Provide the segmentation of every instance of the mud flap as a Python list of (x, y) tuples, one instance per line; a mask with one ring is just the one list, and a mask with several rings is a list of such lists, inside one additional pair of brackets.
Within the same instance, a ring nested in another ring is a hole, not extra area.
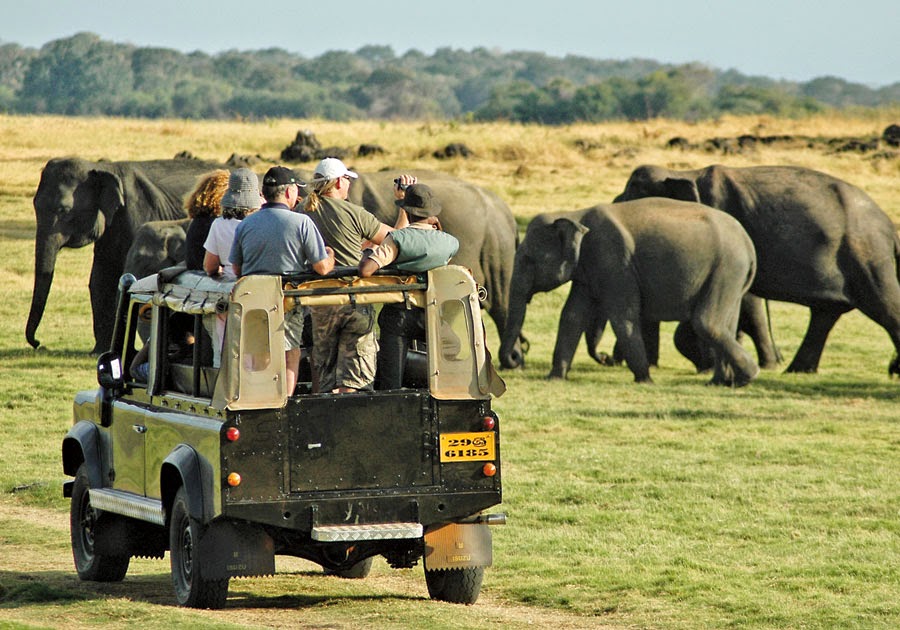
[(454, 569), (492, 566), (492, 537), (489, 526), (485, 524), (464, 524), (450, 523), (428, 528), (424, 536), (425, 544), (424, 565), (427, 570)]
[(199, 544), (198, 554), (201, 562), (201, 572), (204, 577), (212, 580), (223, 579), (227, 577), (243, 577), (275, 575), (274, 546), (272, 539), (260, 528), (245, 524), (223, 521), (218, 521), (211, 524), (205, 531)]

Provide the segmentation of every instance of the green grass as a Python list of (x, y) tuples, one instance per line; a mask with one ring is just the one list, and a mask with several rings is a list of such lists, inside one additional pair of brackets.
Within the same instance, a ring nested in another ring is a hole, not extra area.
[[(568, 381), (546, 381), (559, 313), (568, 288), (534, 297), (523, 328), (532, 343), (525, 370), (503, 373), (509, 392), (494, 403), (501, 423), (506, 526), (494, 528), (494, 566), (486, 572), (482, 598), (503, 605), (524, 605), (540, 614), (574, 613), (566, 622), (621, 628), (900, 628), (900, 384), (886, 375), (893, 349), (884, 330), (857, 312), (844, 315), (828, 340), (818, 375), (765, 372), (748, 387), (736, 390), (710, 387), (672, 347), (672, 324), (663, 325), (660, 367), (652, 370), (655, 386), (636, 386), (628, 369), (597, 367), (580, 347)], [(0, 183), (0, 214), (13, 227), (0, 229), (7, 288), (0, 303), (0, 575), (0, 626), (62, 627), (77, 619), (81, 626), (226, 627), (310, 624), (322, 627), (471, 627), (532, 625), (524, 615), (511, 621), (491, 606), (456, 607), (433, 602), (402, 594), (404, 590), (330, 578), (298, 568), (261, 580), (235, 580), (228, 609), (216, 614), (174, 608), (166, 560), (136, 560), (122, 585), (78, 583), (71, 565), (67, 531), (39, 524), (22, 530), (6, 511), (28, 509), (64, 522), (69, 501), (61, 497), (60, 443), (70, 425), (74, 392), (95, 386), (94, 359), (86, 355), (92, 341), (87, 289), (91, 250), (63, 251), (45, 319), (37, 335), (47, 346), (35, 352), (25, 344), (24, 329), (31, 291), (33, 220), (23, 185), (4, 192)], [(773, 303), (775, 337), (787, 361), (794, 355), (808, 322), (805, 308)], [(421, 582), (421, 567), (398, 573), (381, 564), (376, 573)], [(41, 564), (62, 558), (68, 563), (64, 572)], [(498, 348), (495, 329), (487, 322), (492, 349)], [(33, 570), (20, 569), (21, 557), (32, 558)], [(256, 616), (235, 617), (246, 605)], [(601, 345), (611, 352), (612, 334)]]

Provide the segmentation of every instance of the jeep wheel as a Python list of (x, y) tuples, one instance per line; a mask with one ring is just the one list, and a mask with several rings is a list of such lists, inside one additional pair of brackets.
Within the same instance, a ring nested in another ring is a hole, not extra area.
[(172, 579), (177, 601), (181, 606), (216, 609), (223, 607), (227, 598), (229, 578), (214, 580), (204, 578), (201, 572), (201, 563), (198, 554), (201, 531), (201, 525), (190, 516), (186, 492), (183, 488), (179, 488), (173, 504), (170, 528), (170, 555)]
[(362, 579), (368, 576), (370, 572), (374, 557), (370, 557), (357, 563), (348, 569), (340, 570), (325, 569), (324, 571), (326, 575), (333, 575), (347, 579)]
[(476, 602), (479, 595), (484, 573), (484, 567), (438, 570), (425, 570), (425, 578), (430, 598), (436, 600), (470, 605)]
[(70, 509), (70, 525), (71, 541), (75, 566), (80, 579), (87, 581), (114, 582), (123, 580), (129, 566), (130, 556), (116, 556), (95, 553), (95, 543), (102, 530), (97, 527), (100, 512), (92, 507), (89, 494), (90, 484), (86, 465), (82, 464), (77, 471), (73, 485)]

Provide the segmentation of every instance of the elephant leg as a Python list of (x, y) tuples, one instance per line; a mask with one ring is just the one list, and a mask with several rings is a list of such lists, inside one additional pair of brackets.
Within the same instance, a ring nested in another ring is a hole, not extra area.
[(693, 363), (698, 373), (706, 372), (714, 367), (714, 359), (708, 346), (702, 343), (692, 324), (688, 321), (684, 322), (680, 322), (676, 328), (674, 336), (674, 343), (677, 350), (690, 361)]
[(816, 373), (826, 340), (830, 332), (842, 314), (849, 309), (835, 306), (822, 307), (811, 307), (811, 315), (809, 325), (803, 340), (793, 360), (785, 371), (789, 373)]
[(895, 348), (895, 352), (889, 364), (888, 371), (889, 376), (900, 375), (900, 285), (897, 281), (896, 272), (891, 264), (885, 268), (879, 268), (872, 277), (872, 284), (866, 284), (861, 290), (857, 289), (854, 293), (861, 294), (856, 300), (859, 310), (886, 330)]
[(763, 369), (774, 369), (781, 363), (783, 359), (774, 342), (767, 324), (768, 320), (764, 306), (764, 300), (752, 294), (746, 294), (742, 300), (739, 324), (739, 330), (747, 334), (753, 342), (756, 349), (759, 366)]
[(649, 371), (649, 363), (639, 320), (624, 318), (610, 320), (618, 340), (621, 343), (626, 363), (633, 374), (635, 382), (642, 383), (652, 383)]
[(112, 337), (116, 307), (117, 275), (111, 276), (109, 270), (103, 262), (98, 262), (96, 255), (92, 268), (89, 285), (95, 344), (90, 354), (98, 354), (110, 349)]
[(579, 340), (589, 324), (592, 320), (591, 313), (592, 303), (586, 287), (577, 283), (573, 283), (568, 297), (561, 314), (551, 368), (548, 378), (566, 378), (572, 362)]
[(601, 365), (607, 366), (611, 366), (615, 365), (614, 358), (603, 352), (598, 352), (597, 348), (601, 340), (606, 326), (607, 320), (599, 311), (596, 310), (585, 332), (587, 347), (589, 356)]
[[(646, 353), (648, 362), (652, 366), (658, 366), (659, 360), (659, 331), (660, 323), (657, 321), (642, 321), (641, 326), (641, 333)], [(613, 353), (613, 364), (621, 364), (625, 359), (624, 345), (617, 339)]]
[(739, 314), (739, 305), (736, 301), (730, 315), (715, 314), (713, 309), (696, 311), (691, 323), (702, 342), (711, 348), (714, 356), (714, 374), (709, 384), (714, 385), (727, 385), (739, 387), (747, 384), (757, 376), (760, 370), (758, 365), (736, 339)]

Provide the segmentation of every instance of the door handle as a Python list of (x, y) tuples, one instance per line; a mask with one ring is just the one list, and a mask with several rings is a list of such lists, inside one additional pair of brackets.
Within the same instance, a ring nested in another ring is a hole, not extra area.
[(140, 434), (146, 433), (147, 429), (147, 427), (143, 425), (135, 424), (132, 427), (134, 431)]

